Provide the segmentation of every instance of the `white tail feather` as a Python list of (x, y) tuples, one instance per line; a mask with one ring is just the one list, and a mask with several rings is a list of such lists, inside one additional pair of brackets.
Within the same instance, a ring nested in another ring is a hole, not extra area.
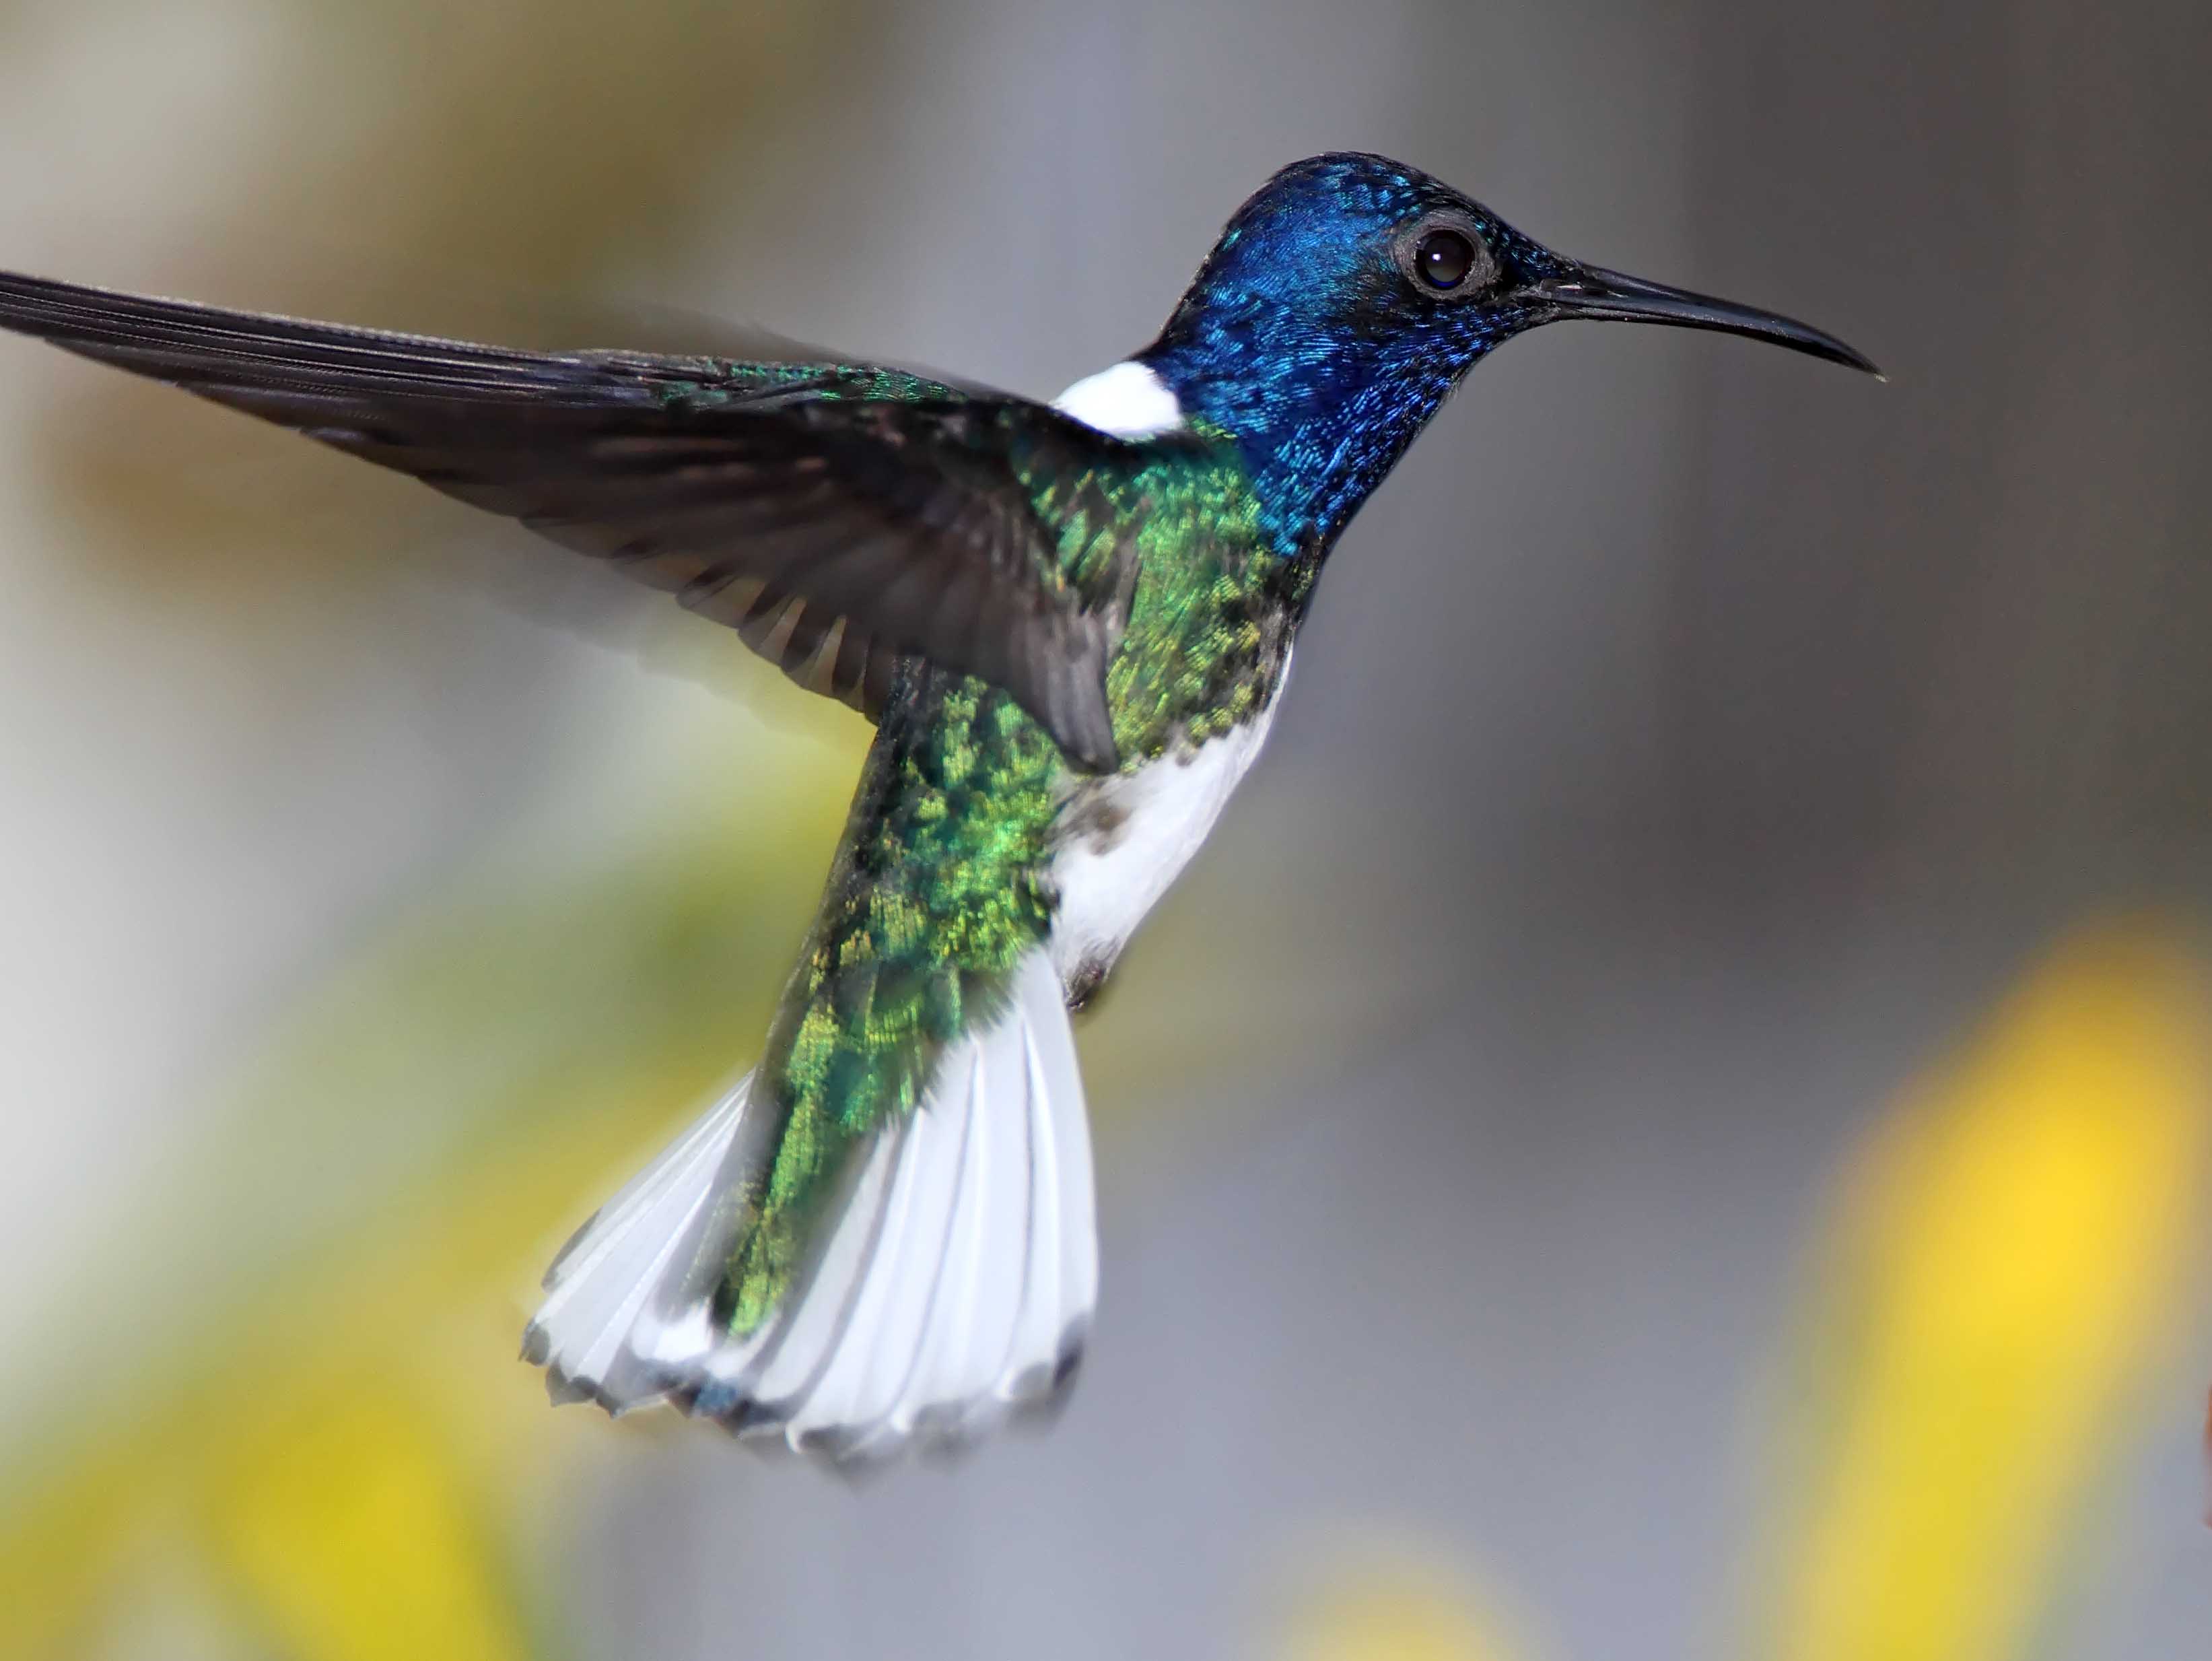
[(1013, 1410), (1055, 1399), (1079, 1358), (1096, 1297), (1097, 1264), (1090, 1147), (1082, 1088), (1059, 977), (1042, 950), (1020, 964), (1005, 1013), (946, 1051), (919, 1110), (880, 1129), (856, 1156), (856, 1169), (805, 1275), (782, 1308), (757, 1331), (738, 1338), (713, 1328), (708, 1305), (740, 1218), (735, 1202), (767, 1157), (762, 1116), (749, 1112), (750, 1075), (586, 1224), (548, 1270), (545, 1301), (526, 1335), (525, 1356), (545, 1366), (556, 1399), (590, 1398), (617, 1413), (667, 1397), (741, 1432), (776, 1431), (791, 1445), (847, 1460), (885, 1457), (913, 1442), (965, 1440)]

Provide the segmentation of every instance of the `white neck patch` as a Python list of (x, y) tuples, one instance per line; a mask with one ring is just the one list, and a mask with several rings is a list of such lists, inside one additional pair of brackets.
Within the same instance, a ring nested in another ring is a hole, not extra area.
[(1183, 422), (1179, 403), (1174, 392), (1149, 366), (1125, 360), (1075, 382), (1054, 401), (1054, 409), (1112, 436), (1132, 440), (1152, 437), (1182, 427)]

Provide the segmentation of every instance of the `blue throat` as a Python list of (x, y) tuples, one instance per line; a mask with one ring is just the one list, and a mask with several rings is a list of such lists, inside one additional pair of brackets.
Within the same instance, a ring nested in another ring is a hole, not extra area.
[(1452, 350), (1403, 334), (1385, 340), (1315, 330), (1313, 319), (1265, 302), (1253, 305), (1188, 304), (1157, 344), (1139, 356), (1175, 393), (1186, 417), (1224, 430), (1237, 441), (1272, 534), (1285, 557), (1323, 553), (1442, 405), (1473, 360), (1459, 341)]

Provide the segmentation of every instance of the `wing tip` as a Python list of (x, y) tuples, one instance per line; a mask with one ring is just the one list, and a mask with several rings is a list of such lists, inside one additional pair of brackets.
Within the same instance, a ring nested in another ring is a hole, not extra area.
[(1070, 763), (1088, 774), (1104, 775), (1119, 771), (1121, 762), (1102, 672), (1094, 679), (1087, 675), (1076, 678), (1066, 699), (1054, 698), (1039, 718)]

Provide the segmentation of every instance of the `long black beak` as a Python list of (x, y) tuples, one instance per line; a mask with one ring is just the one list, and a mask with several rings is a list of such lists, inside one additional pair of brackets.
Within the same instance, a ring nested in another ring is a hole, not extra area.
[(1732, 333), (1764, 340), (1881, 377), (1873, 362), (1834, 336), (1786, 317), (1595, 267), (1577, 266), (1565, 275), (1540, 280), (1530, 289), (1561, 319), (1589, 319), (1661, 324)]

